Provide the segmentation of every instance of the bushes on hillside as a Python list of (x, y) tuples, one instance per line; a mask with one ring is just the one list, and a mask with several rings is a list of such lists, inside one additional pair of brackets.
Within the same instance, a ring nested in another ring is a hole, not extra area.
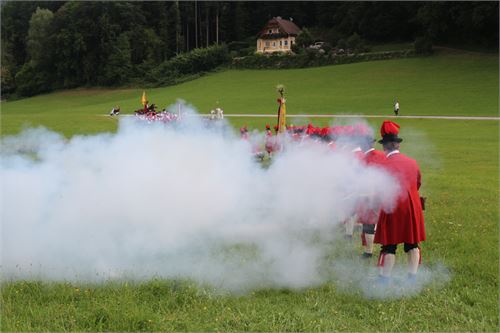
[(414, 47), (416, 55), (417, 54), (431, 54), (432, 52), (432, 41), (429, 37), (425, 36), (423, 37), (417, 37), (414, 43)]
[(44, 71), (39, 70), (32, 62), (27, 62), (22, 66), (21, 70), (17, 73), (15, 77), (15, 81), (17, 86), (17, 93), (21, 96), (34, 96), (34, 95), (50, 91), (53, 87), (50, 85), (51, 79), (48, 73)]
[(356, 62), (378, 60), (401, 58), (411, 57), (415, 55), (414, 50), (400, 50), (402, 51), (381, 52), (350, 54), (337, 55), (332, 53), (324, 55), (314, 52), (308, 52), (298, 55), (278, 53), (270, 55), (257, 54), (246, 57), (234, 58), (231, 65), (233, 68), (258, 69), (302, 68), (307, 67), (346, 64)]
[(366, 61), (381, 60), (399, 58), (411, 57), (415, 55), (414, 50), (402, 50), (400, 51), (368, 53), (350, 54), (337, 55), (332, 53), (323, 55), (317, 52), (309, 52), (295, 55), (278, 53), (270, 55), (257, 54), (245, 57), (234, 58), (232, 62), (232, 67), (240, 69), (270, 69), (293, 68), (301, 68), (308, 67), (350, 63)]
[(229, 57), (227, 47), (223, 45), (221, 46), (213, 46), (201, 49), (195, 49), (190, 52), (181, 54), (164, 62), (152, 70), (147, 76), (147, 81), (157, 84), (171, 84), (184, 76), (192, 75), (201, 72), (207, 72), (229, 62)]
[(350, 49), (355, 53), (367, 52), (369, 50), (368, 49), (366, 45), (366, 41), (360, 37), (357, 33), (353, 33), (347, 40), (346, 43), (346, 47)]
[(3, 66), (1, 66), (1, 74), (0, 72), (1, 83), (0, 88), (1, 86), (1, 91), (2, 99), (7, 95), (15, 91), (16, 87), (14, 78), (12, 74), (8, 68)]

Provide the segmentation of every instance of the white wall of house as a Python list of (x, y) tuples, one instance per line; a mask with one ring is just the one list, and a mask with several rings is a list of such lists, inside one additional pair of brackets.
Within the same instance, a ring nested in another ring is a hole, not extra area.
[(287, 36), (289, 37), (274, 39), (257, 39), (257, 53), (263, 53), (284, 52), (291, 52), (291, 46), (295, 41), (295, 37), (291, 36)]

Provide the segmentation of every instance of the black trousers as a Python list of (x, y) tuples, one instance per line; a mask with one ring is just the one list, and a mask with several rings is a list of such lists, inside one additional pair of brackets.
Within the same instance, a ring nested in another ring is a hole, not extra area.
[[(383, 253), (396, 254), (397, 246), (397, 244), (390, 244), (386, 245), (382, 245), (381, 249), (381, 253)], [(406, 253), (415, 248), (418, 248), (418, 243), (404, 243), (404, 252)]]

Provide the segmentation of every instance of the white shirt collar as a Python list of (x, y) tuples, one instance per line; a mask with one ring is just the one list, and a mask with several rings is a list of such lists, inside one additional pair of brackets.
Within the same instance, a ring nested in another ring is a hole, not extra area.
[(365, 155), (369, 153), (370, 152), (375, 150), (375, 148), (372, 148), (364, 152)]
[(395, 150), (390, 152), (386, 155), (386, 158), (388, 158), (392, 155), (399, 153), (401, 152), (399, 150)]

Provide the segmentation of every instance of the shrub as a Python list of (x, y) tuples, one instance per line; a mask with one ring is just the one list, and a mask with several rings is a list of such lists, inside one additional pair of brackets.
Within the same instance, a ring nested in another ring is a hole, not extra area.
[(184, 76), (195, 74), (200, 72), (204, 72), (212, 70), (224, 64), (228, 63), (229, 59), (227, 47), (223, 45), (221, 46), (213, 46), (206, 48), (201, 48), (195, 49), (190, 52), (181, 54), (162, 63), (151, 71), (146, 79), (150, 82), (162, 84), (170, 84), (180, 79)]
[(357, 33), (354, 33), (347, 39), (346, 44), (347, 48), (351, 49), (353, 52), (357, 53), (369, 51), (366, 45), (366, 41), (360, 37)]
[(7, 95), (15, 91), (16, 87), (14, 77), (11, 72), (7, 67), (3, 66), (1, 66), (1, 76), (0, 74), (1, 82), (1, 86), (0, 84), (2, 98), (6, 95)]
[(417, 37), (414, 43), (414, 49), (416, 54), (431, 54), (432, 52), (432, 41), (429, 37), (425, 36), (420, 36), (422, 37)]
[(26, 62), (22, 67), (15, 77), (15, 81), (17, 86), (17, 93), (21, 96), (32, 96), (41, 93), (50, 91), (52, 89), (51, 84), (51, 79), (49, 74), (36, 68), (36, 66), (31, 62)]
[(295, 45), (296, 44), (300, 47), (304, 48), (309, 46), (310, 45), (314, 42), (314, 39), (310, 32), (307, 28), (303, 28), (301, 32), (298, 35), (295, 41)]
[(229, 51), (239, 51), (243, 49), (247, 48), (251, 45), (247, 42), (243, 41), (234, 41), (227, 44), (227, 47)]
[(339, 49), (346, 49), (347, 47), (347, 43), (345, 39), (342, 38), (338, 40), (337, 47)]
[(256, 54), (251, 56), (235, 58), (232, 61), (232, 68), (259, 69), (270, 69), (293, 68), (301, 68), (308, 67), (351, 63), (365, 61), (382, 60), (387, 59), (409, 57), (414, 56), (415, 52), (411, 50), (394, 51), (390, 52), (364, 53), (345, 55), (337, 55), (333, 56), (328, 54), (322, 55), (316, 50), (306, 48), (306, 52), (297, 55), (289, 54), (274, 54), (270, 55)]

